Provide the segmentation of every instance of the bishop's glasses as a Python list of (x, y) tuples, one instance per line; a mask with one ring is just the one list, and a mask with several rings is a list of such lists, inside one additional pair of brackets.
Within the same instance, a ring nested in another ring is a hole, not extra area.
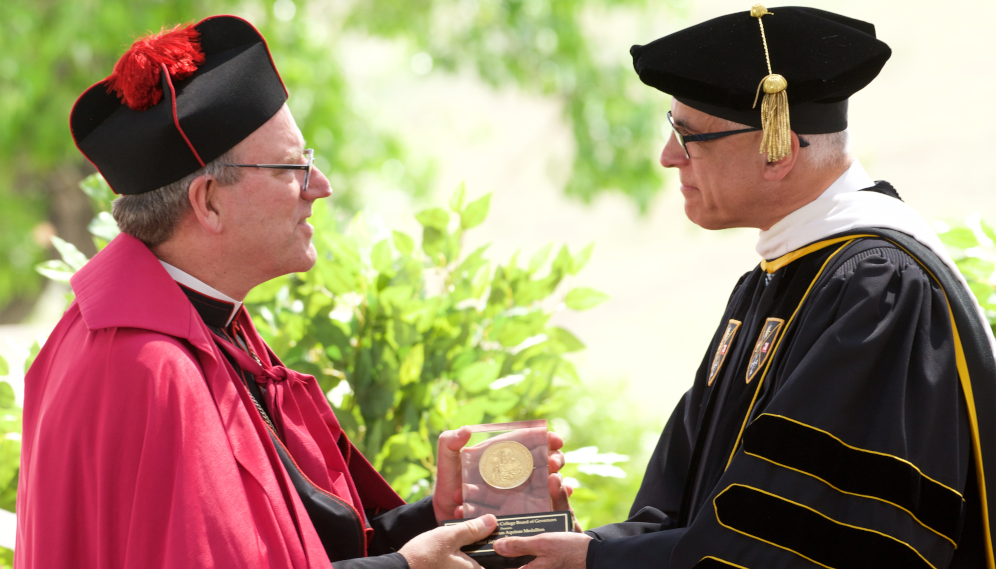
[(306, 193), (314, 161), (314, 149), (305, 149), (303, 154), (307, 161), (306, 164), (223, 164), (228, 167), (251, 168), (276, 169), (297, 170), (301, 170), (305, 171), (304, 179), (301, 191)]

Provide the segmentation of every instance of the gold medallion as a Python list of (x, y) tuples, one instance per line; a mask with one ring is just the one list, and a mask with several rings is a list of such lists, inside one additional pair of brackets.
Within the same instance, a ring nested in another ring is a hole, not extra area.
[(529, 450), (522, 444), (512, 441), (506, 441), (493, 444), (483, 453), (479, 462), (480, 473), (485, 482), (496, 489), (511, 489), (519, 486), (529, 478), (533, 469), (533, 459)]

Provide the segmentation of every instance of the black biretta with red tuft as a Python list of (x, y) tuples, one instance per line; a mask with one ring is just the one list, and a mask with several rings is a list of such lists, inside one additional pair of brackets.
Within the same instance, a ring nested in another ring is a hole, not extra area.
[(264, 38), (250, 23), (233, 16), (215, 16), (186, 27), (179, 27), (138, 39), (116, 64), (112, 75), (85, 91), (73, 107), (70, 118), (71, 131), (79, 149), (98, 169), (117, 194), (140, 194), (160, 188), (195, 172), (236, 145), (275, 115), (289, 96), (274, 65)]

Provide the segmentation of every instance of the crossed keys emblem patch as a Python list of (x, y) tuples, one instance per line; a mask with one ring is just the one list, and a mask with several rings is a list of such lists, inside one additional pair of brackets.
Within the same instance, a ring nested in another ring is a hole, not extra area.
[(713, 360), (710, 370), (707, 385), (711, 386), (715, 379), (725, 360), (733, 340), (742, 322), (731, 319), (728, 323), (721, 341)]
[(749, 361), (746, 376), (746, 383), (749, 384), (759, 370), (763, 367), (774, 348), (775, 342), (781, 329), (784, 324), (784, 320), (777, 318), (767, 318), (763, 326)]

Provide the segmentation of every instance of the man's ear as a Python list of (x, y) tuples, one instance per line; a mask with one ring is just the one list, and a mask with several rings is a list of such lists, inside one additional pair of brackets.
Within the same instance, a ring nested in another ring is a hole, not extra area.
[(766, 163), (764, 170), (764, 178), (768, 181), (780, 181), (793, 169), (799, 157), (800, 147), (799, 136), (793, 131), (791, 131), (791, 154), (783, 159), (773, 162)]
[(220, 234), (223, 228), (222, 218), (218, 206), (217, 183), (211, 175), (201, 175), (194, 179), (189, 186), (188, 195), (194, 215), (197, 220), (204, 229), (213, 234)]

